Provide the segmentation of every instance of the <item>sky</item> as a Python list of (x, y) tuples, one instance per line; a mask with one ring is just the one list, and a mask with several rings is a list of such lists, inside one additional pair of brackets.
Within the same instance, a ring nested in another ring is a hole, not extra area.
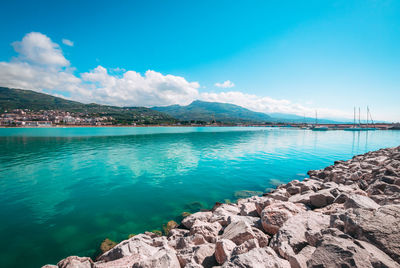
[(370, 106), (373, 119), (400, 122), (400, 1), (381, 0), (301, 1), (221, 1), (217, 0), (187, 1), (76, 1), (22, 1), (2, 1), (0, 12), (0, 86), (29, 89), (87, 103), (91, 102), (123, 106), (162, 106), (174, 104), (186, 105), (197, 99), (237, 104), (255, 111), (270, 113), (291, 113), (313, 117), (317, 109), (319, 117), (332, 118), (352, 118), (354, 107), (361, 107), (361, 118), (365, 119), (366, 107)]

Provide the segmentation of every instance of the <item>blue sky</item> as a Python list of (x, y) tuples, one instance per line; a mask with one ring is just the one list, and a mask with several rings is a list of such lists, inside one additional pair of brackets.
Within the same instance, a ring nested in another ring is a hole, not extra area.
[(352, 117), (353, 106), (370, 107), (375, 118), (392, 121), (400, 121), (400, 15), (400, 1), (33, 1), (3, 1), (0, 13), (0, 85), (34, 89), (86, 102), (97, 102), (119, 105), (140, 106), (186, 104), (195, 99), (235, 103), (257, 111), (270, 112), (287, 112), (313, 116), (316, 109), (325, 117)]

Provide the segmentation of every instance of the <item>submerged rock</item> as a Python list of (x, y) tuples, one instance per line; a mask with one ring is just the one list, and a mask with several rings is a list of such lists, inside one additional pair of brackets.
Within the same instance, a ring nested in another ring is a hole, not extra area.
[(262, 195), (264, 193), (259, 191), (243, 190), (239, 190), (241, 191), (236, 191), (234, 194), (235, 198), (239, 199), (240, 198), (245, 198), (258, 195)]
[(170, 221), (166, 224), (165, 223), (162, 227), (163, 229), (163, 233), (168, 236), (170, 231), (175, 228), (179, 226), (178, 225), (175, 221), (172, 220)]
[(188, 204), (187, 205), (186, 203), (185, 208), (191, 212), (194, 212), (199, 211), (205, 208), (206, 207), (203, 203), (199, 202), (193, 202)]
[(104, 253), (108, 251), (117, 245), (117, 243), (107, 238), (101, 243), (100, 248), (101, 252)]

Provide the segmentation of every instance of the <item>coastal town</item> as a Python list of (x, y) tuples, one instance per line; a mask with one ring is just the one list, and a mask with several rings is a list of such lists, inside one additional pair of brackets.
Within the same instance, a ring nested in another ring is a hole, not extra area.
[(99, 126), (112, 125), (113, 117), (109, 116), (92, 116), (88, 114), (83, 113), (79, 113), (69, 112), (57, 110), (46, 110), (34, 111), (27, 109), (15, 109), (10, 111), (6, 111), (0, 115), (0, 126), (29, 127), (39, 127), (41, 126), (46, 127), (60, 125), (90, 125)]
[[(46, 127), (69, 126), (113, 126), (118, 125), (127, 126), (148, 125), (171, 126), (258, 126), (281, 127), (291, 127), (305, 129), (315, 129), (316, 126), (318, 130), (322, 127), (327, 130), (335, 130), (352, 129), (354, 125), (348, 124), (315, 124), (293, 123), (272, 122), (258, 123), (230, 123), (215, 121), (199, 121), (193, 120), (172, 122), (168, 124), (163, 123), (155, 124), (149, 124), (149, 120), (154, 120), (158, 118), (149, 118), (149, 116), (141, 114), (132, 116), (131, 122), (122, 124), (112, 116), (105, 114), (96, 115), (83, 112), (71, 112), (60, 110), (42, 110), (36, 111), (28, 109), (14, 109), (9, 111), (6, 110), (0, 114), (0, 127)], [(396, 123), (377, 123), (373, 125), (373, 129), (388, 130), (395, 130), (400, 129), (400, 124)], [(371, 125), (360, 124), (360, 129), (367, 129), (371, 130)]]

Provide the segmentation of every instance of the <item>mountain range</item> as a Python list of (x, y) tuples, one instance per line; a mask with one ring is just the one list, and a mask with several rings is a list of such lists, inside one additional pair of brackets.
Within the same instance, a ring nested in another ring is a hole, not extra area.
[[(292, 114), (274, 113), (268, 114), (259, 112), (255, 112), (237, 105), (225, 103), (211, 102), (206, 102), (197, 100), (186, 106), (176, 105), (157, 107), (152, 107), (152, 109), (165, 113), (181, 121), (188, 121), (192, 120), (197, 121), (215, 121), (231, 123), (263, 123), (267, 122), (284, 123), (315, 123), (315, 118), (305, 117)], [(325, 119), (319, 119), (318, 123), (337, 123), (336, 121)]]
[(57, 97), (47, 94), (29, 90), (15, 89), (0, 87), (0, 113), (3, 112), (15, 109), (28, 109), (33, 111), (46, 110), (58, 110), (62, 111), (87, 114), (93, 116), (110, 116), (114, 118), (116, 123), (125, 124), (129, 124), (136, 120), (133, 119), (142, 120), (143, 123), (153, 124), (164, 123), (176, 123), (175, 119), (168, 115), (145, 107), (123, 107), (94, 104), (96, 103), (86, 104)]
[(181, 121), (208, 121), (206, 122), (214, 121), (230, 123), (257, 122), (271, 122), (271, 117), (265, 113), (255, 112), (233, 104), (213, 102), (206, 102), (197, 100), (186, 106), (175, 105), (160, 107), (152, 107), (152, 109), (165, 113)]
[[(212, 102), (208, 102), (197, 100), (186, 106), (176, 105), (149, 108), (143, 107), (122, 107), (96, 104), (94, 103), (86, 104), (57, 97), (47, 94), (29, 90), (15, 89), (0, 87), (0, 112), (15, 109), (46, 110), (59, 110), (73, 112), (78, 112), (92, 115), (111, 116), (116, 119), (119, 123), (131, 123), (133, 119), (139, 117), (148, 123), (175, 123), (178, 121), (216, 122), (227, 123), (262, 123), (271, 122), (294, 123), (315, 123), (315, 118), (304, 117), (292, 114), (273, 113), (269, 114), (253, 111), (237, 105), (225, 103)], [(338, 123), (331, 120), (319, 119), (318, 123)]]

